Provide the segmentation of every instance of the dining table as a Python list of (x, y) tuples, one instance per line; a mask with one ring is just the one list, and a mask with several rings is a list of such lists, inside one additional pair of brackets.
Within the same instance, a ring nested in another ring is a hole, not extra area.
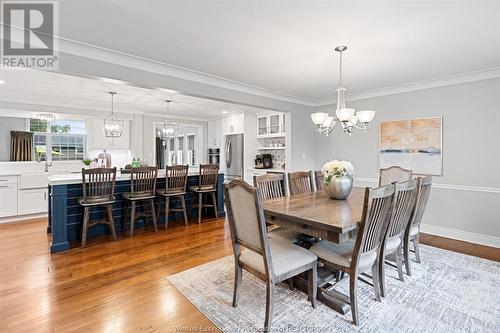
[[(365, 188), (354, 187), (346, 200), (331, 200), (325, 190), (298, 194), (266, 200), (262, 202), (266, 222), (285, 228), (289, 231), (300, 233), (340, 244), (356, 237), (359, 223), (362, 217), (365, 193)], [(335, 273), (324, 268), (318, 269), (318, 300), (340, 313), (345, 314), (350, 312), (349, 297), (335, 289), (336, 279)], [(307, 282), (299, 277), (295, 283), (298, 289), (307, 290)]]

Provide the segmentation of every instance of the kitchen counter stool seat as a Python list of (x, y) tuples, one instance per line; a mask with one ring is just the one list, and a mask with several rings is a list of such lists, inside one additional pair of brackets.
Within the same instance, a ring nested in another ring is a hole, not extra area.
[[(187, 165), (179, 165), (175, 166), (166, 166), (166, 188), (156, 191), (160, 198), (158, 205), (158, 219), (161, 214), (161, 203), (163, 197), (165, 200), (165, 231), (168, 227), (168, 217), (170, 212), (182, 212), (183, 214), (185, 224), (187, 227), (188, 222), (185, 198), (187, 182), (189, 166)], [(172, 208), (170, 205), (170, 200), (176, 198), (181, 202), (181, 208)]]
[[(189, 187), (190, 191), (198, 194), (198, 203), (194, 207), (198, 207), (198, 223), (201, 223), (202, 212), (202, 208), (206, 207), (214, 209), (215, 213), (215, 217), (218, 218), (218, 212), (216, 196), (216, 189), (219, 166), (215, 164), (200, 164), (199, 171), (199, 181), (198, 185)], [(210, 194), (212, 200), (212, 204), (203, 204), (203, 194)]]

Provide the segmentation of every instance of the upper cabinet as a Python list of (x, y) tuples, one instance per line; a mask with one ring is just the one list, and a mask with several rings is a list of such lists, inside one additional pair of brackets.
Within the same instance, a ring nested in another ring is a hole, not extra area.
[(208, 148), (221, 148), (222, 144), (223, 135), (222, 131), (223, 123), (222, 119), (217, 119), (219, 120), (209, 121), (208, 124)]
[(260, 138), (276, 137), (280, 137), (284, 136), (286, 131), (285, 124), (285, 120), (286, 114), (279, 112), (266, 112), (264, 113), (259, 113), (257, 116), (257, 137)]
[(104, 124), (104, 119), (93, 119), (90, 123), (91, 126), (90, 131), (88, 134), (88, 142), (89, 148), (94, 149), (130, 149), (130, 121), (126, 120), (125, 119), (121, 138), (110, 138), (105, 136), (103, 128)]
[(229, 118), (224, 118), (222, 122), (223, 128), (223, 135), (239, 134), (243, 134), (244, 132), (244, 116), (242, 115), (237, 115), (239, 116), (227, 117)]

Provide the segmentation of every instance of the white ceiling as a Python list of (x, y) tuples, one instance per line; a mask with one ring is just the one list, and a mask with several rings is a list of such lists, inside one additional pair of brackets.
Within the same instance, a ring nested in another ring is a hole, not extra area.
[(319, 100), (331, 97), (337, 84), (338, 70), (338, 58), (333, 52), (334, 46), (346, 44), (349, 48), (345, 55), (344, 82), (351, 92), (360, 92), (394, 86), (451, 75), (500, 67), (500, 0), (426, 1), (385, 0), (373, 1), (282, 1), (178, 1), (152, 0), (148, 1), (126, 0), (60, 0), (60, 36), (67, 38), (198, 71), (301, 98)]
[[(35, 112), (41, 106), (47, 106), (46, 110), (52, 111), (56, 113), (64, 112), (73, 113), (69, 109), (81, 110), (83, 114), (92, 114), (101, 113), (106, 116), (110, 111), (111, 98), (107, 91), (117, 91), (114, 104), (116, 113), (140, 113), (163, 116), (166, 112), (166, 106), (165, 99), (171, 99), (170, 114), (178, 118), (204, 121), (219, 118), (225, 114), (240, 113), (245, 111), (256, 112), (261, 109), (218, 101), (183, 95), (171, 90), (161, 89), (149, 89), (137, 87), (113, 80), (86, 78), (60, 74), (46, 71), (22, 70), (0, 70), (0, 79), (6, 82), (0, 86), (0, 104), (19, 104), (23, 111), (30, 111), (30, 104)], [(9, 110), (0, 111), (0, 116), (5, 113)]]

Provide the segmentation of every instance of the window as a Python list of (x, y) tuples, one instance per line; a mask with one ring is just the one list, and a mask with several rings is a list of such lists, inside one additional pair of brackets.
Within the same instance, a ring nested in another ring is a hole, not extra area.
[[(161, 166), (170, 165), (186, 165), (195, 166), (203, 159), (198, 155), (201, 153), (199, 148), (201, 145), (201, 131), (200, 127), (185, 125), (179, 125), (177, 136), (174, 138), (167, 138), (162, 145), (165, 153), (156, 156), (156, 158), (164, 159), (161, 161), (157, 161), (157, 165)], [(162, 123), (157, 123), (156, 126), (161, 127)]]
[(29, 130), (34, 133), (34, 158), (44, 160), (47, 158), (50, 160), (57, 161), (82, 160), (86, 152), (86, 130), (84, 121), (58, 120), (48, 122), (43, 120), (35, 119), (29, 119)]

